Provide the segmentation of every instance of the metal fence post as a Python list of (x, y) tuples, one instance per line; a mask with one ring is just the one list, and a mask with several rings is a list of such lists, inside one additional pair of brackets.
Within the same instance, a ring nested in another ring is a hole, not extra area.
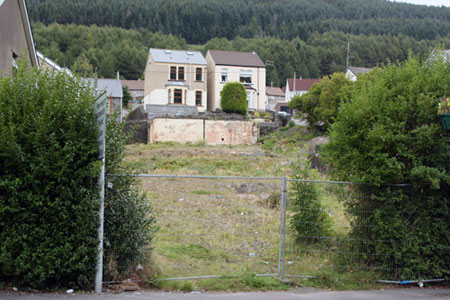
[(286, 245), (286, 225), (287, 205), (287, 178), (283, 176), (282, 199), (282, 250), (282, 263), (281, 274), (280, 279), (284, 279), (285, 275), (285, 263), (286, 255), (285, 251)]
[(284, 217), (284, 195), (283, 197), (284, 189), (284, 179), (283, 177), (282, 188), (281, 198), (280, 205), (281, 205), (280, 210), (280, 227), (279, 242), (279, 246), (278, 265), (278, 276), (281, 280), (281, 265), (282, 261), (283, 241), (283, 227), (284, 221), (283, 223)]
[(98, 134), (97, 139), (98, 144), (99, 148), (99, 156), (98, 158), (102, 160), (102, 165), (98, 181), (100, 204), (99, 211), (99, 215), (100, 223), (98, 229), (98, 242), (96, 272), (95, 277), (95, 281), (94, 285), (96, 294), (102, 294), (103, 268), (103, 245), (104, 223), (104, 193), (105, 171), (105, 152), (106, 147), (105, 143), (106, 127), (106, 97), (104, 92), (96, 101), (94, 105), (95, 110), (97, 117)]

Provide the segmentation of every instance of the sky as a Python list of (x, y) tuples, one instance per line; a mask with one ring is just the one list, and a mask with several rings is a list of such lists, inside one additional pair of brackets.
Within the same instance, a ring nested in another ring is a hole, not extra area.
[[(443, 5), (449, 7), (450, 7), (450, 0), (395, 0), (395, 2), (404, 2), (413, 4), (430, 5), (439, 6), (439, 7)], [(394, 0), (390, 0), (392, 1)]]

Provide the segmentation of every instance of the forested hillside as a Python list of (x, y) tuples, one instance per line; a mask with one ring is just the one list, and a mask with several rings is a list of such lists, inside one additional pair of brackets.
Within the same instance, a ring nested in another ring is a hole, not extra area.
[(120, 71), (122, 78), (136, 79), (142, 76), (149, 47), (198, 50), (206, 53), (207, 49), (246, 51), (256, 51), (267, 65), (267, 83), (281, 86), (285, 84), (285, 80), (296, 72), (297, 76), (317, 78), (338, 71), (345, 71), (347, 46), (350, 42), (350, 65), (369, 67), (405, 59), (410, 51), (419, 54), (425, 54), (438, 45), (450, 48), (450, 9), (394, 3), (383, 0), (283, 0), (277, 1), (255, 0), (79, 0), (27, 0), (30, 15), (34, 22), (32, 26), (37, 48), (56, 62), (84, 75), (96, 72), (101, 77), (114, 77), (116, 71)]
[(303, 40), (307, 39), (315, 32), (322, 33), (330, 31), (338, 31), (354, 34), (402, 34), (419, 39), (433, 39), (450, 33), (450, 8), (429, 7), (395, 3), (384, 0), (267, 0), (103, 0), (27, 0), (28, 6), (32, 20), (49, 24), (54, 22), (66, 24), (71, 23), (87, 25), (95, 24), (101, 26), (107, 25), (125, 28), (145, 28), (153, 32), (158, 31), (183, 37), (190, 44), (202, 44), (215, 37), (222, 37), (233, 39), (238, 36), (249, 38), (256, 36), (273, 36), (290, 40), (298, 36)]

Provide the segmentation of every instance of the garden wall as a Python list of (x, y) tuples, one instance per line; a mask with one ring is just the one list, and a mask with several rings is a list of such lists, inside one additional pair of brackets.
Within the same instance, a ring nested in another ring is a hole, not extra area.
[(168, 142), (191, 143), (204, 142), (211, 145), (221, 145), (219, 144), (230, 145), (255, 144), (258, 138), (258, 128), (251, 121), (241, 120), (220, 120), (172, 118), (159, 118), (149, 121), (148, 141), (151, 143), (160, 142)]

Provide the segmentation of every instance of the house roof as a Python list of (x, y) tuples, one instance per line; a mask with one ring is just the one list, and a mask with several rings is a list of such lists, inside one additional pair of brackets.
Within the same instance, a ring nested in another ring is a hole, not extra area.
[(366, 68), (360, 67), (349, 66), (348, 68), (351, 72), (357, 76), (360, 74), (364, 74), (369, 72), (373, 69), (369, 68)]
[[(307, 91), (311, 88), (313, 84), (318, 82), (321, 80), (317, 79), (295, 79), (295, 90), (299, 91)], [(293, 78), (289, 78), (287, 79), (288, 83), (288, 86), (290, 91), (293, 91), (294, 85), (294, 80)]]
[[(100, 79), (87, 78), (86, 81), (100, 91), (106, 91), (106, 96), (108, 97), (119, 98), (123, 98), (123, 94), (122, 89), (121, 80), (115, 79), (106, 79), (98, 78)], [(97, 85), (95, 85), (95, 82), (97, 82)]]
[(196, 51), (175, 50), (161, 49), (150, 48), (149, 52), (152, 57), (154, 61), (158, 62), (171, 63), (196, 64), (201, 65), (208, 65), (205, 59), (200, 52)]
[(143, 80), (122, 80), (121, 82), (122, 86), (127, 86), (129, 90), (144, 90), (144, 85), (145, 81)]
[(38, 58), (39, 64), (42, 64), (42, 60), (44, 62), (54, 69), (55, 71), (60, 72), (64, 72), (69, 75), (72, 76), (73, 76), (72, 72), (68, 69), (60, 66), (55, 62), (52, 60), (46, 57), (40, 52), (36, 50), (36, 54)]
[(276, 87), (272, 87), (268, 86), (267, 88), (266, 86), (266, 95), (271, 96), (285, 96), (285, 92), (280, 88)]
[(208, 50), (212, 58), (216, 65), (240, 66), (249, 67), (260, 67), (265, 68), (265, 65), (256, 52), (246, 52), (226, 51), (212, 50)]

